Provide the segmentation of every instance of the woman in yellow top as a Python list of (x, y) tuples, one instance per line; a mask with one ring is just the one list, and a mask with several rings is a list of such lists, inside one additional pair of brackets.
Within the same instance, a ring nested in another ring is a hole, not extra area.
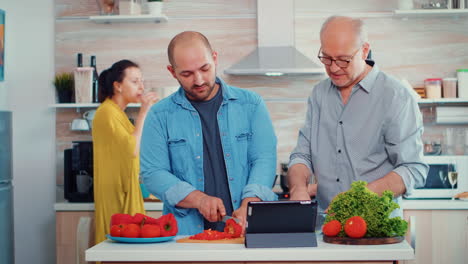
[[(145, 213), (142, 194), (139, 183), (139, 149), (142, 130), (145, 117), (152, 104), (156, 102), (157, 98), (156, 93), (150, 92), (145, 94), (142, 79), (142, 74), (137, 64), (128, 60), (122, 60), (113, 64), (111, 68), (103, 71), (99, 77), (99, 99), (102, 103), (97, 110), (94, 118), (92, 127), (94, 166), (94, 190), (95, 212), (95, 240), (96, 244), (105, 240), (105, 234), (109, 234), (111, 216), (116, 213), (124, 213), (132, 215), (136, 213)], [(135, 126), (130, 121), (124, 111), (128, 104), (138, 102), (142, 103)]]

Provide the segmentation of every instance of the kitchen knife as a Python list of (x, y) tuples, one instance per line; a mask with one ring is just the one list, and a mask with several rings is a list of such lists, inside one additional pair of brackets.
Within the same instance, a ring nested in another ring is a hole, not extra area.
[(240, 223), (240, 219), (234, 218), (235, 217), (225, 215), (222, 219), (221, 221), (225, 223), (227, 220), (232, 219), (237, 223), (239, 224)]

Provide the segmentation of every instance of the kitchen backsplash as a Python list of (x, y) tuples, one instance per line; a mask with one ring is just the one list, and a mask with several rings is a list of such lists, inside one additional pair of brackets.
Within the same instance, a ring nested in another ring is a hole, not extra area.
[[(56, 0), (56, 56), (55, 60), (56, 72), (71, 71), (75, 65), (76, 52), (84, 53), (84, 66), (89, 65), (89, 55), (97, 55), (97, 68), (99, 72), (108, 67), (114, 62), (124, 58), (133, 60), (140, 64), (148, 89), (158, 91), (163, 87), (175, 87), (179, 84), (172, 78), (167, 70), (167, 44), (174, 35), (185, 30), (195, 30), (204, 33), (210, 40), (214, 49), (219, 53), (218, 75), (230, 84), (257, 92), (265, 99), (273, 121), (278, 140), (278, 163), (287, 161), (290, 152), (295, 145), (298, 131), (305, 117), (306, 99), (311, 92), (313, 85), (326, 76), (273, 77), (224, 75), (223, 71), (256, 48), (256, 0), (203, 0), (195, 2), (187, 0), (165, 0), (163, 12), (170, 19), (165, 23), (129, 23), (97, 24), (89, 20), (87, 16), (99, 14), (95, 0)], [(362, 18), (367, 23), (373, 57), (380, 69), (400, 79), (405, 78), (415, 87), (422, 87), (424, 79), (432, 77), (455, 77), (456, 69), (468, 67), (468, 21), (465, 16), (436, 16), (403, 18), (394, 16), (392, 12), (398, 5), (398, 1), (360, 0), (340, 1), (296, 0), (295, 38), (297, 49), (319, 64), (316, 58), (319, 47), (319, 29), (325, 18), (334, 14), (343, 14)], [(90, 132), (70, 132), (69, 125), (72, 120), (82, 115), (84, 109), (79, 113), (74, 109), (57, 109), (57, 184), (63, 184), (63, 149), (70, 147), (72, 140), (91, 140)], [(433, 123), (435, 111), (423, 106), (425, 125), (425, 138), (441, 138), (446, 127)], [(129, 107), (128, 112), (130, 116), (137, 114), (137, 109)]]

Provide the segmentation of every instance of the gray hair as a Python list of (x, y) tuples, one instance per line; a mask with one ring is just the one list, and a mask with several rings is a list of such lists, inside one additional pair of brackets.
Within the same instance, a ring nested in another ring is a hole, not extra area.
[(326, 19), (322, 26), (320, 31), (320, 35), (323, 35), (322, 34), (328, 25), (329, 24), (334, 21), (337, 20), (341, 19), (348, 20), (354, 30), (355, 34), (357, 37), (359, 42), (358, 45), (362, 45), (364, 43), (368, 42), (368, 37), (367, 30), (366, 26), (362, 20), (358, 18), (354, 18), (343, 16), (334, 15)]

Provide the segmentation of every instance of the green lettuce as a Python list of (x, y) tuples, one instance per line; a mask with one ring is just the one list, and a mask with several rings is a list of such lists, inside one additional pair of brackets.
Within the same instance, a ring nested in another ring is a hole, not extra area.
[[(367, 222), (367, 232), (365, 237), (384, 237), (403, 236), (406, 232), (408, 227), (408, 223), (400, 217), (390, 218), (391, 212), (400, 206), (392, 200), (394, 192), (387, 190), (380, 196), (366, 188), (367, 182), (363, 181), (356, 181), (351, 184), (351, 188), (347, 191), (339, 194), (334, 198), (330, 204), (326, 218), (325, 223), (333, 220), (337, 220), (344, 226), (346, 220), (353, 216), (360, 216)], [(343, 230), (337, 235), (341, 237), (346, 236)]]

